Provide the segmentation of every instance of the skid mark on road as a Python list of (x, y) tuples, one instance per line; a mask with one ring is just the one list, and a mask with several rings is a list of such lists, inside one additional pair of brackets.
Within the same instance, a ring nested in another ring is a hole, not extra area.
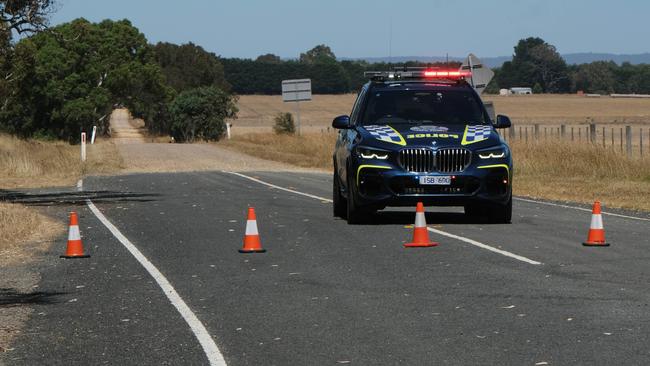
[[(136, 246), (117, 229), (101, 212), (90, 200), (86, 200), (87, 205), (93, 213), (125, 248), (132, 254), (154, 279), (172, 304), (177, 310), (189, 326), (202, 347), (209, 361), (211, 366), (226, 366), (226, 363), (219, 349), (205, 327), (180, 296), (168, 280), (139, 250)], [(81, 180), (77, 187), (82, 188)]]
[[(541, 265), (542, 263), (501, 249), (496, 248), (469, 238), (463, 237), (440, 230), (429, 227), (427, 227), (428, 230), (435, 233), (464, 242), (489, 251), (533, 265)], [(235, 172), (223, 171), (227, 173), (241, 177), (258, 183), (273, 188), (315, 199), (323, 202), (332, 203), (333, 200), (322, 197), (286, 188), (275, 185), (247, 175)]]

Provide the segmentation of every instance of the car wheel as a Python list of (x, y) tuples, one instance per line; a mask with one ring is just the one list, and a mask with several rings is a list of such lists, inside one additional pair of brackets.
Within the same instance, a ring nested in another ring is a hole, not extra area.
[(346, 212), (346, 216), (348, 224), (359, 224), (363, 222), (365, 212), (360, 208), (357, 205), (355, 197), (355, 190), (353, 186), (353, 178), (348, 177), (348, 183)]
[(333, 175), (333, 216), (342, 218), (346, 220), (347, 214), (347, 209), (345, 200), (342, 196), (340, 186), (340, 180), (335, 168)]
[(493, 207), (490, 213), (490, 221), (493, 223), (507, 224), (511, 223), (512, 215), (512, 196), (511, 194), (507, 203), (503, 205), (498, 204)]

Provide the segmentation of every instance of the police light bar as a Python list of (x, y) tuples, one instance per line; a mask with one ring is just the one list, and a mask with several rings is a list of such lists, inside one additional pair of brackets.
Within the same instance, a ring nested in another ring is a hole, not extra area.
[(370, 71), (364, 72), (364, 76), (365, 76), (373, 80), (377, 80), (381, 81), (390, 80), (414, 79), (423, 80), (433, 79), (450, 80), (459, 80), (467, 78), (471, 76), (471, 72), (464, 70), (444, 70), (436, 69), (414, 68), (407, 68), (403, 70), (387, 71)]
[(425, 70), (424, 72), (424, 76), (428, 78), (454, 78), (469, 77), (472, 73), (468, 71), (451, 71), (429, 70)]

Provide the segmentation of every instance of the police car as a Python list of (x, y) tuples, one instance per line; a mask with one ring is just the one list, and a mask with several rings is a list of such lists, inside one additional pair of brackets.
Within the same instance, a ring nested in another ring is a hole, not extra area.
[(494, 129), (509, 128), (511, 123), (507, 116), (499, 115), (492, 120), (480, 97), (468, 80), (471, 76), (471, 70), (451, 70), (406, 68), (394, 71), (366, 72), (370, 80), (359, 92), (350, 115), (338, 116), (331, 125), (339, 131), (333, 156), (333, 215), (346, 219), (351, 224), (366, 221), (374, 211), (390, 206), (412, 206), (420, 201), (429, 206), (463, 206), (466, 214), (476, 216), (486, 216), (494, 223), (510, 223), (512, 214), (512, 160), (509, 147)]

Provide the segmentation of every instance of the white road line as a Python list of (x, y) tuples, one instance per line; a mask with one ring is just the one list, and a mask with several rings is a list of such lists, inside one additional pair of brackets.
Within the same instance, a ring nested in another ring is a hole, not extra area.
[(90, 200), (86, 200), (87, 205), (95, 215), (140, 263), (156, 281), (167, 297), (184, 319), (189, 326), (202, 347), (211, 365), (216, 366), (225, 366), (226, 363), (219, 349), (205, 327), (179, 295), (171, 284), (161, 272), (138, 250), (136, 246), (129, 241), (101, 212)]
[(240, 173), (227, 171), (223, 171), (224, 173), (228, 173), (262, 184), (276, 189), (281, 190), (299, 195), (300, 195), (315, 199), (330, 203), (334, 202), (330, 199), (298, 191), (282, 187), (269, 183), (260, 180), (256, 178), (245, 175)]
[[(522, 198), (518, 197), (513, 197), (513, 199), (520, 201), (532, 203), (541, 204), (558, 207), (573, 209), (592, 213), (592, 209), (590, 209), (579, 207), (561, 204), (554, 203)], [(637, 220), (646, 221), (650, 221), (650, 219), (613, 213), (603, 211), (602, 214), (611, 216)]]
[(439, 230), (429, 227), (426, 228), (431, 232), (451, 238), (476, 246), (483, 249), (487, 250), (512, 258), (534, 265), (541, 265), (542, 263), (507, 251), (496, 248), (490, 246), (474, 240), (456, 235)]
[[(429, 227), (427, 227), (429, 231), (445, 236), (491, 251), (498, 254), (534, 265), (541, 265), (542, 263), (501, 249), (495, 248), (486, 244), (467, 238), (449, 233)], [(240, 173), (225, 171), (222, 172), (231, 174), (277, 189), (300, 195), (326, 202), (331, 202), (333, 200), (322, 197), (305, 193), (290, 189), (284, 188)]]

